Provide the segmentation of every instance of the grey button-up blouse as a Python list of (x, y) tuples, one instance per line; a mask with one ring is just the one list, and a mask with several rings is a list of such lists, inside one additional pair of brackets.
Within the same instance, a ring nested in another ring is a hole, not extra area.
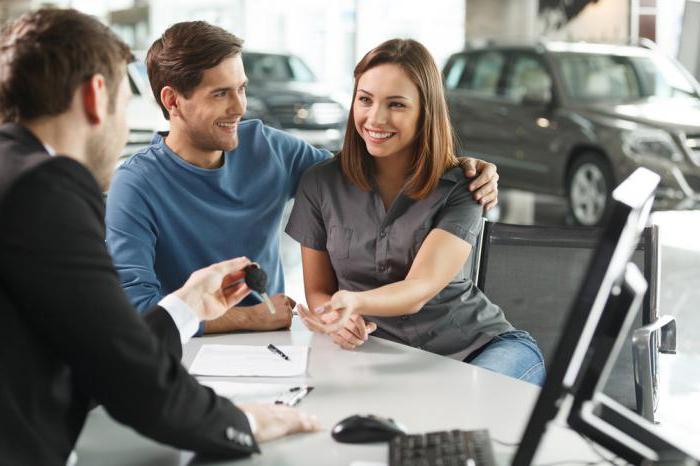
[[(342, 173), (339, 160), (335, 157), (311, 168), (302, 176), (286, 232), (305, 247), (328, 252), (340, 290), (365, 291), (405, 279), (419, 248), (431, 229), (440, 228), (472, 244), (476, 241), (481, 225), (482, 207), (473, 200), (461, 167), (450, 169), (442, 176), (436, 189), (426, 198), (416, 201), (400, 193), (386, 212), (379, 193), (374, 191), (366, 192), (353, 185)], [(365, 317), (377, 323), (379, 336), (444, 355), (459, 353), (475, 343), (513, 329), (499, 309), (461, 272), (416, 314), (397, 317)]]

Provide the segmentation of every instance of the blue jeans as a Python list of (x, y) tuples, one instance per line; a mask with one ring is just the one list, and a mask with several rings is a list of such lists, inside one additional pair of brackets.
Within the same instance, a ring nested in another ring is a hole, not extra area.
[(467, 356), (463, 361), (477, 366), (502, 374), (540, 386), (544, 383), (546, 374), (543, 356), (535, 341), (526, 331), (514, 330), (497, 335), (487, 344)]

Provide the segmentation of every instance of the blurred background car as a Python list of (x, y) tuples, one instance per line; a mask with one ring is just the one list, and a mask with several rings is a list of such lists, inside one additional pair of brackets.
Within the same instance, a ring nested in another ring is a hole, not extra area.
[(662, 175), (662, 186), (658, 191), (656, 208), (687, 209), (700, 205), (700, 84), (676, 61), (648, 48), (584, 43), (543, 42), (530, 45), (487, 45), (451, 55), (443, 69), (451, 117), (462, 153), (474, 155), (497, 164), (502, 187), (568, 197), (571, 221), (585, 225), (597, 225), (607, 212), (612, 188), (639, 166), (644, 166)]
[(258, 118), (269, 125), (295, 135), (313, 145), (335, 151), (340, 149), (347, 119), (347, 111), (333, 96), (333, 91), (318, 81), (314, 74), (301, 58), (291, 54), (254, 52), (244, 51), (243, 55), (244, 69), (249, 80), (247, 93), (248, 108), (244, 119)]
[[(347, 109), (338, 102), (345, 95), (333, 91), (318, 81), (312, 71), (299, 57), (287, 54), (251, 52), (245, 51), (243, 55), (244, 66), (249, 82), (247, 92), (247, 110), (242, 119), (259, 119), (268, 125), (288, 132), (315, 146), (325, 148), (331, 151), (338, 151), (341, 147), (347, 116)], [(127, 158), (143, 147), (149, 145), (155, 131), (167, 131), (168, 124), (153, 96), (143, 61), (136, 61), (128, 66), (128, 74), (132, 95), (127, 114), (129, 129), (128, 142), (121, 159)]]
[(129, 130), (128, 142), (121, 155), (121, 162), (142, 148), (150, 144), (155, 132), (168, 130), (168, 123), (154, 97), (149, 83), (145, 63), (137, 60), (128, 65), (127, 73), (132, 94), (127, 112), (127, 122)]

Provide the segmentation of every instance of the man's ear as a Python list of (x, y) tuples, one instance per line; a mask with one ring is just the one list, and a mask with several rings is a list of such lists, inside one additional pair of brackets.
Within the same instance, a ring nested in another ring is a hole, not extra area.
[(165, 85), (161, 90), (160, 95), (161, 101), (163, 105), (168, 111), (171, 118), (176, 116), (180, 116), (179, 107), (179, 94), (173, 87)]
[(106, 115), (108, 107), (108, 102), (109, 98), (106, 83), (103, 75), (99, 74), (95, 74), (83, 83), (81, 87), (83, 109), (88, 119), (91, 124), (98, 124), (102, 122)]

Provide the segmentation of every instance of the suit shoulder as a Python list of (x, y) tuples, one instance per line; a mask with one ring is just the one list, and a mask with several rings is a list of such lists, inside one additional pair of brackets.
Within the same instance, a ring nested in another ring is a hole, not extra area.
[(92, 194), (99, 194), (100, 190), (98, 185), (92, 174), (80, 163), (68, 157), (60, 156), (55, 156), (35, 164), (29, 169), (24, 171), (15, 179), (13, 186), (33, 187), (45, 196), (47, 192), (66, 191), (86, 191)]

